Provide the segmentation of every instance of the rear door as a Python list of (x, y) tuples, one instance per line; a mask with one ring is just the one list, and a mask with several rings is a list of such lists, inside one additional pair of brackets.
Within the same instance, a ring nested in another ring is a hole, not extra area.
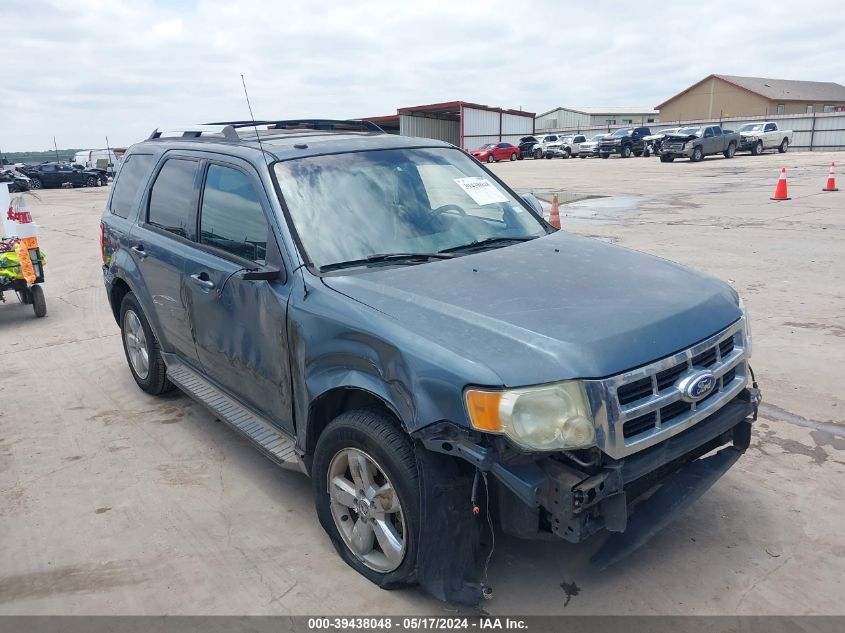
[(191, 250), (196, 233), (196, 226), (200, 160), (188, 154), (168, 152), (160, 164), (142, 204), (140, 221), (130, 233), (130, 252), (143, 282), (137, 289), (146, 315), (153, 325), (163, 351), (175, 354), (193, 365), (197, 365), (196, 352), (186, 309), (184, 291), (184, 272), (187, 255)]
[(266, 267), (283, 268), (277, 240), (274, 233), (268, 196), (254, 168), (244, 161), (211, 159), (206, 163), (200, 203), (197, 243), (186, 266), (186, 297), (198, 358), (205, 373), (227, 391), (248, 406), (263, 414), (278, 426), (293, 433), (292, 411), (286, 323), (286, 315), (290, 286), (283, 277), (276, 280), (245, 280), (239, 274), (246, 270)]

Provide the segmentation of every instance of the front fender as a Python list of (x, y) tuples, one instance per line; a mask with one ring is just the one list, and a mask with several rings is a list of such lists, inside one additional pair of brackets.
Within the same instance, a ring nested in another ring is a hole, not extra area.
[(466, 415), (463, 402), (463, 390), (466, 384), (501, 385), (501, 378), (455, 353), (420, 338), (403, 327), (401, 323), (318, 282), (305, 294), (301, 277), (290, 299), (288, 311), (288, 334), (298, 447), (307, 448), (309, 408), (318, 398), (336, 389), (357, 389), (374, 395), (387, 404), (409, 434), (442, 419), (465, 425)]

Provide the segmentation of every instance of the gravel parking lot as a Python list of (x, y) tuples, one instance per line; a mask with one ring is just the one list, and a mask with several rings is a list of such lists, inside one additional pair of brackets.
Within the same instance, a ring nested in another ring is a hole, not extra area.
[[(31, 205), (47, 255), (47, 318), (37, 319), (11, 295), (0, 309), (0, 400), (0, 614), (450, 614), (456, 611), (416, 590), (384, 592), (347, 567), (335, 553), (315, 516), (308, 479), (277, 468), (186, 396), (151, 399), (131, 379), (101, 281), (98, 226), (106, 188), (41, 191)], [(830, 161), (845, 162), (845, 153), (791, 153), (663, 164), (655, 158), (526, 161), (496, 164), (492, 169), (515, 189), (546, 195), (556, 191), (600, 196), (561, 206), (563, 228), (678, 261), (730, 281), (746, 300), (752, 323), (755, 369), (765, 400), (750, 449), (737, 465), (683, 516), (634, 555), (601, 573), (587, 562), (601, 538), (579, 545), (498, 538), (489, 574), (495, 598), (481, 605), (490, 614), (842, 614), (845, 603), (845, 525), (841, 516), (845, 501), (845, 192), (822, 193)], [(787, 166), (791, 201), (770, 202), (780, 167)]]

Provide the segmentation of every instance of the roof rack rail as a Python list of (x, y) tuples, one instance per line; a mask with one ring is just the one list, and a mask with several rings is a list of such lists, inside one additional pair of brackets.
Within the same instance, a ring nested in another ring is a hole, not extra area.
[(233, 141), (238, 141), (241, 139), (232, 125), (224, 123), (218, 124), (209, 124), (167, 129), (155, 129), (150, 135), (147, 140), (152, 140), (165, 137), (170, 138), (176, 137), (185, 138), (198, 138), (205, 134), (213, 134), (222, 135), (226, 140)]
[(234, 128), (251, 127), (265, 124), (269, 129), (308, 129), (324, 131), (364, 131), (385, 133), (383, 129), (374, 123), (362, 120), (307, 119), (290, 119), (288, 120), (255, 120), (218, 122), (207, 124), (211, 126), (225, 125)]

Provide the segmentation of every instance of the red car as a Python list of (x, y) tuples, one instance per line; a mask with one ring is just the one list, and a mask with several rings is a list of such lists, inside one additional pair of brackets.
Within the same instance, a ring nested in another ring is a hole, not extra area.
[(471, 155), (480, 161), (485, 161), (489, 163), (495, 162), (501, 160), (516, 160), (521, 158), (521, 151), (518, 147), (506, 142), (496, 144), (492, 143), (486, 144), (480, 148), (471, 152)]

